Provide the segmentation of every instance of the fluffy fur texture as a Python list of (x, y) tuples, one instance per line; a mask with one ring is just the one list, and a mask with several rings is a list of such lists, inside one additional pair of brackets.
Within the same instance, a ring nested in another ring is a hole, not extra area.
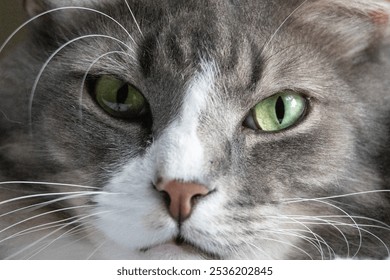
[[(25, 0), (25, 7), (31, 18), (22, 28), (29, 28), (29, 39), (0, 63), (0, 257), (7, 259), (43, 258), (48, 259), (115, 259), (119, 258), (160, 259), (280, 259), (388, 258), (390, 242), (390, 51), (388, 31), (390, 7), (388, 1), (370, 0), (235, 0), (153, 1), (149, 0), (77, 1)], [(279, 132), (267, 133), (250, 129), (243, 124), (251, 109), (259, 102), (283, 90), (292, 90), (305, 96), (308, 106), (305, 116), (298, 124)], [(91, 83), (102, 75), (114, 76), (137, 87), (147, 100), (150, 111), (141, 119), (126, 121), (114, 118), (104, 112), (91, 95)], [(158, 182), (172, 180), (196, 183), (208, 187), (209, 195), (196, 199), (189, 219), (178, 222), (170, 216), (166, 194), (155, 189)]]

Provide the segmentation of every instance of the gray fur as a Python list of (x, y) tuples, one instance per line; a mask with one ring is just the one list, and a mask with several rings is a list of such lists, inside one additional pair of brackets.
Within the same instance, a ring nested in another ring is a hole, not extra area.
[[(90, 2), (88, 6), (108, 14), (123, 25), (131, 37), (114, 21), (96, 12), (72, 9), (51, 13), (28, 24), (30, 37), (0, 64), (0, 181), (30, 181), (74, 184), (94, 187), (99, 191), (106, 191), (106, 186), (129, 161), (147, 156), (151, 147), (178, 116), (189, 81), (200, 69), (202, 61), (213, 61), (216, 66), (215, 91), (201, 114), (197, 133), (206, 152), (206, 165), (201, 179), (213, 192), (199, 206), (219, 200), (215, 216), (202, 218), (194, 211), (191, 223), (181, 225), (179, 236), (192, 251), (191, 258), (273, 258), (294, 259), (347, 257), (380, 259), (388, 258), (390, 242), (390, 79), (390, 50), (387, 33), (387, 23), (372, 21), (372, 11), (390, 11), (381, 1), (273, 1), (261, 0), (143, 1), (127, 0), (140, 28), (140, 32), (124, 0)], [(121, 249), (114, 252), (102, 250), (92, 257), (111, 258), (134, 257), (128, 251), (137, 251), (137, 258), (167, 258), (171, 256), (148, 255), (148, 246), (129, 249), (99, 231), (98, 221), (77, 221), (44, 239), (56, 241), (50, 247), (39, 252), (39, 244), (15, 254), (57, 228), (52, 228), (7, 239), (11, 235), (41, 224), (88, 214), (91, 208), (99, 209), (99, 203), (90, 194), (80, 198), (66, 199), (12, 213), (16, 209), (50, 201), (54, 197), (48, 196), (0, 204), (0, 258), (87, 258), (105, 239)], [(99, 108), (84, 87), (80, 106), (80, 90), (85, 72), (97, 57), (111, 51), (119, 52), (102, 58), (91, 69), (89, 76), (94, 77), (104, 74), (114, 75), (138, 87), (148, 100), (151, 113), (144, 121), (126, 122), (112, 118)], [(285, 89), (304, 93), (310, 100), (308, 115), (297, 125), (279, 133), (266, 133), (250, 130), (242, 125), (251, 108), (266, 97)], [(32, 194), (83, 190), (76, 187), (10, 183), (0, 185), (0, 201)], [(140, 197), (145, 203), (155, 201), (160, 211), (144, 223), (158, 234), (169, 223), (163, 198), (153, 189), (151, 180), (147, 192), (150, 196)], [(111, 35), (124, 43), (105, 37), (91, 37), (70, 43), (54, 57), (41, 76), (30, 107), (31, 90), (42, 66), (50, 55), (72, 39), (89, 34)], [(70, 241), (55, 238), (73, 227), (77, 229), (71, 240), (84, 238), (82, 242), (74, 243), (64, 252), (56, 249)], [(27, 11), (36, 13), (54, 8), (55, 1), (26, 1), (34, 4)], [(37, 214), (69, 207), (74, 208), (33, 219), (7, 229), (12, 224)], [(84, 1), (68, 1), (73, 5), (87, 6)], [(131, 213), (126, 213), (128, 225), (132, 224)]]

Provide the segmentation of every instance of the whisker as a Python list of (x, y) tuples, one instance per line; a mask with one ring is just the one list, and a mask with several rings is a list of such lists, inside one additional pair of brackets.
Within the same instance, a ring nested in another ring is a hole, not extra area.
[[(268, 259), (275, 259), (270, 255), (265, 251), (265, 250), (250, 242), (242, 239), (239, 240), (243, 242), (247, 245), (249, 245), (249, 249), (250, 247), (253, 252), (253, 249), (251, 248), (255, 248), (258, 251), (262, 252), (263, 254), (267, 256)], [(234, 249), (233, 251), (238, 252), (238, 249)]]
[(57, 241), (64, 237), (75, 230), (76, 231), (83, 229), (83, 225), (81, 224), (80, 224), (66, 231), (48, 243), (47, 243), (42, 246), (31, 255), (30, 256), (28, 259), (32, 259), (35, 256), (42, 252)]
[[(6, 231), (19, 225), (34, 219), (51, 214), (52, 214), (65, 211), (78, 209), (80, 208), (84, 208), (81, 206), (71, 206), (73, 207), (62, 208), (46, 212), (35, 215), (25, 219), (17, 222), (6, 227), (0, 230), (0, 233), (2, 233)], [(5, 240), (1, 240), (0, 243), (1, 243)]]
[(260, 237), (260, 239), (265, 240), (271, 241), (282, 244), (289, 246), (296, 249), (301, 252), (308, 256), (311, 260), (313, 260), (312, 256), (307, 252), (303, 249), (295, 245), (291, 244), (291, 243), (276, 239), (264, 237)]
[[(82, 215), (78, 215), (76, 216), (75, 216), (56, 221), (37, 225), (35, 226), (30, 227), (26, 229), (21, 230), (0, 240), (0, 244), (1, 243), (11, 239), (22, 236), (31, 234), (37, 232), (46, 230), (52, 228), (56, 228), (63, 225), (65, 221), (73, 220), (76, 218), (84, 216)], [(93, 206), (81, 206), (78, 208), (86, 208), (91, 207)]]
[(2, 52), (5, 47), (19, 31), (32, 22), (38, 19), (39, 18), (51, 13), (58, 11), (71, 10), (71, 9), (78, 10), (83, 10), (93, 12), (101, 15), (108, 18), (117, 24), (123, 30), (124, 30), (128, 37), (135, 43), (137, 43), (135, 41), (126, 28), (120, 23), (112, 17), (102, 12), (95, 9), (85, 7), (73, 6), (68, 6), (66, 7), (61, 7), (52, 9), (41, 13), (33, 17), (25, 22), (16, 29), (5, 41), (0, 47), (0, 53)]
[(79, 222), (85, 219), (99, 215), (112, 212), (113, 211), (105, 210), (107, 211), (103, 211), (84, 216), (66, 224), (63, 226), (55, 230), (50, 233), (31, 243), (27, 246), (20, 250), (7, 257), (7, 259), (11, 259), (22, 253), (32, 247), (49, 237), (58, 232), (66, 227)]
[[(43, 231), (43, 230), (46, 231), (54, 228), (54, 229), (64, 225), (64, 223), (58, 223), (60, 224), (44, 227), (42, 227), (42, 229), (35, 230), (31, 230), (31, 232), (29, 232), (15, 236), (17, 238), (21, 236), (34, 233), (34, 232)], [(38, 250), (39, 250), (45, 246), (45, 244), (43, 244), (39, 246), (39, 244), (35, 244), (39, 247), (29, 252), (27, 252), (23, 255), (21, 255), (17, 258), (20, 259), (30, 259), (32, 254)], [(58, 248), (59, 250), (62, 248)]]
[(23, 196), (10, 199), (3, 201), (0, 202), (0, 205), (6, 204), (8, 203), (17, 201), (25, 199), (36, 198), (50, 196), (70, 195), (82, 194), (87, 195), (93, 195), (104, 194), (106, 195), (111, 194), (115, 195), (120, 193), (112, 193), (99, 191), (89, 192), (83, 191), (81, 192), (64, 192), (54, 193), (36, 194)]
[(342, 198), (357, 195), (373, 194), (380, 193), (384, 192), (382, 193), (390, 192), (390, 190), (373, 190), (369, 191), (366, 191), (350, 193), (339, 195), (328, 196), (324, 197), (312, 198), (291, 198), (279, 200), (283, 203), (290, 203), (303, 202), (310, 201), (325, 200), (329, 199)]
[[(77, 235), (89, 229), (93, 228), (95, 227), (91, 225), (87, 227), (85, 223), (83, 223), (82, 226), (77, 226), (68, 231), (68, 232), (64, 233), (62, 237), (60, 236), (55, 239), (59, 240), (59, 239), (67, 236), (72, 237), (73, 235)], [(90, 232), (83, 235), (83, 236), (65, 244), (56, 247), (57, 250), (61, 250), (61, 248), (67, 249), (66, 248), (68, 247), (78, 243), (86, 239), (91, 235), (94, 233)], [(49, 247), (50, 246), (56, 241), (54, 240), (49, 244), (45, 244), (39, 248), (38, 247), (39, 252), (35, 251), (35, 253), (34, 254), (29, 256), (29, 259), (33, 258), (33, 257)], [(92, 252), (86, 259), (87, 260), (91, 259), (93, 255), (97, 253), (98, 251), (107, 241), (105, 240), (98, 246)]]
[[(301, 216), (295, 215), (294, 217), (297, 219), (309, 220), (311, 219), (321, 221), (323, 222), (322, 225), (328, 225), (334, 227), (341, 235), (345, 241), (345, 242), (347, 246), (347, 255), (349, 258), (350, 254), (350, 245), (348, 239), (341, 229), (336, 226), (344, 225), (343, 226), (348, 225), (350, 224), (342, 223), (337, 223), (337, 225), (332, 221), (319, 218), (320, 217), (305, 216)], [(318, 225), (321, 223), (310, 223), (312, 225)], [(309, 224), (309, 223), (305, 222), (301, 222), (306, 225)], [(332, 248), (333, 254), (334, 255), (336, 254)], [(345, 218), (345, 216), (341, 216), (341, 217)], [(356, 222), (355, 225), (357, 225)]]
[[(347, 226), (355, 228), (359, 230), (360, 231), (365, 232), (371, 235), (380, 241), (384, 246), (389, 253), (389, 250), (386, 244), (378, 236), (367, 230), (363, 228), (365, 227), (376, 228), (382, 229), (389, 230), (389, 228), (376, 225), (356, 224), (358, 223), (352, 224), (350, 224), (339, 221), (327, 220), (323, 220), (324, 222), (325, 223), (305, 222), (305, 224), (318, 225), (322, 225), (329, 224), (341, 226)], [(361, 247), (362, 243), (360, 243), (360, 245), (356, 252), (352, 257), (352, 259), (356, 257)], [(303, 219), (307, 219), (309, 220), (312, 218), (316, 219), (314, 218), (316, 217), (302, 216)], [(345, 218), (345, 216), (334, 216), (336, 217), (340, 217)], [(355, 217), (360, 218), (362, 217), (357, 216)], [(363, 217), (361, 218), (366, 218), (367, 217)], [(319, 219), (320, 221), (323, 219)], [(348, 256), (349, 258), (349, 253)]]
[[(359, 219), (366, 220), (370, 221), (375, 222), (382, 225), (383, 226), (379, 228), (390, 230), (390, 225), (387, 224), (379, 220), (363, 216), (359, 216), (351, 215), (354, 219)], [(341, 215), (328, 215), (326, 216), (316, 216), (314, 217), (323, 218), (345, 218), (345, 216)], [(303, 216), (301, 217), (305, 217), (309, 218), (312, 216)], [(372, 226), (374, 227), (376, 225), (366, 225), (368, 226)], [(300, 217), (299, 215), (295, 215), (298, 217)], [(360, 223), (359, 225), (361, 225)]]
[(6, 113), (1, 110), (0, 109), (1, 116), (2, 114), (6, 121), (7, 121), (11, 123), (18, 124), (22, 124), (21, 122), (12, 120), (8, 118), (8, 115), (7, 117)]
[[(388, 256), (390, 256), (390, 252), (389, 248), (383, 240), (379, 237), (370, 231), (363, 228), (366, 227), (371, 227), (375, 228), (388, 229), (378, 226), (366, 225), (358, 224), (358, 227), (355, 226), (357, 225), (352, 224), (344, 223), (337, 221), (330, 221), (328, 222), (337, 223), (337, 225), (347, 226), (357, 228), (359, 231), (367, 233), (375, 238), (380, 241), (386, 250), (387, 250)], [(360, 244), (360, 245), (356, 252), (352, 258), (355, 258), (357, 255), (360, 249), (362, 244)], [(323, 223), (312, 223), (310, 224), (317, 225), (323, 225)]]
[[(326, 242), (324, 238), (323, 238), (312, 230), (304, 223), (302, 222), (297, 220), (296, 218), (301, 216), (297, 215), (288, 215), (268, 216), (267, 214), (266, 218), (273, 219), (277, 218), (278, 219), (287, 219), (293, 221), (290, 223), (294, 224), (298, 224), (306, 228), (306, 230), (296, 229), (293, 230), (296, 231), (301, 231), (309, 233), (315, 237), (313, 238), (317, 241), (318, 247), (314, 244), (312, 245), (319, 249), (322, 258), (323, 260), (324, 254), (321, 244), (325, 245), (328, 250), (329, 256), (335, 255), (334, 249)], [(340, 232), (343, 236), (344, 236), (341, 230), (340, 230), (336, 227)], [(285, 223), (287, 222), (282, 222)], [(347, 244), (348, 246), (348, 241)]]
[(318, 246), (319, 250), (320, 255), (321, 253), (321, 258), (324, 259), (324, 253), (321, 245), (322, 241), (324, 244), (328, 249), (330, 256), (331, 254), (330, 250), (331, 248), (324, 239), (320, 237), (321, 239), (321, 241), (318, 239), (319, 235), (313, 232), (308, 226), (301, 222), (296, 220), (293, 218), (286, 216), (281, 216), (286, 218), (290, 220), (291, 220), (295, 223), (297, 223), (304, 227), (308, 233), (312, 234), (317, 241)]
[(34, 211), (49, 205), (52, 204), (56, 203), (60, 201), (68, 200), (76, 198), (85, 196), (85, 194), (77, 194), (75, 195), (70, 195), (63, 197), (62, 197), (55, 199), (49, 200), (44, 202), (38, 203), (23, 207), (1, 214), (0, 217), (1, 218), (5, 216), (6, 216), (29, 209), (29, 210)]
[(263, 48), (261, 52), (261, 56), (263, 54), (273, 40), (274, 38), (280, 30), (293, 15), (306, 4), (307, 1), (308, 3), (308, 0), (305, 0), (288, 15), (275, 31), (271, 36), (269, 40), (266, 43)]
[(87, 260), (91, 260), (94, 255), (108, 242), (106, 240), (104, 241), (94, 249), (91, 253), (87, 258)]
[(83, 91), (87, 77), (92, 68), (98, 61), (106, 56), (113, 54), (123, 54), (129, 56), (129, 57), (134, 59), (134, 57), (130, 55), (130, 54), (123, 51), (111, 51), (106, 53), (105, 53), (96, 58), (89, 66), (86, 72), (83, 77), (80, 90), (80, 95), (79, 102), (80, 110), (79, 117), (81, 121), (82, 119), (82, 109), (83, 95)]
[[(356, 228), (356, 226), (357, 225), (353, 224), (344, 223), (340, 221), (327, 220), (325, 220), (321, 222), (305, 222), (305, 224), (310, 225), (330, 225), (335, 226), (333, 225), (342, 226), (346, 226)], [(390, 230), (389, 229), (381, 226), (368, 224), (356, 224), (360, 227), (358, 228), (374, 228), (386, 230)]]
[(144, 36), (141, 30), (140, 26), (137, 21), (133, 12), (127, 0), (124, 0), (129, 11), (130, 12), (133, 19), (142, 37), (144, 38)]
[(5, 182), (0, 182), (0, 185), (15, 184), (28, 184), (37, 185), (54, 186), (69, 187), (78, 188), (91, 189), (95, 189), (97, 190), (101, 188), (81, 185), (75, 184), (57, 183), (48, 182), (30, 181), (3, 181)]
[(348, 213), (340, 207), (337, 206), (329, 202), (324, 201), (320, 200), (319, 200), (316, 202), (322, 203), (326, 205), (330, 206), (345, 214), (353, 223), (356, 227), (357, 230), (359, 234), (359, 245), (353, 257), (357, 257), (356, 256), (360, 250), (362, 246), (363, 238), (361, 232), (361, 230), (354, 218)]
[[(345, 214), (352, 220), (355, 225), (355, 226), (359, 233), (360, 243), (359, 241), (359, 246), (355, 253), (353, 257), (356, 257), (361, 248), (363, 240), (362, 239), (361, 228), (356, 222), (353, 217), (340, 208), (330, 203), (327, 203), (323, 200), (328, 200), (332, 199), (348, 197), (356, 195), (364, 195), (371, 194), (386, 193), (390, 192), (390, 190), (369, 190), (371, 191), (366, 191), (350, 193), (346, 194), (329, 196), (325, 197), (313, 198), (302, 198), (288, 199), (283, 203), (296, 203), (315, 201), (323, 203), (331, 206), (341, 211)], [(385, 225), (386, 227), (389, 225)]]
[(321, 243), (318, 246), (313, 240), (320, 242), (316, 236), (313, 238), (297, 233), (300, 231), (307, 233), (305, 232), (309, 232), (311, 231), (301, 230), (282, 229), (278, 230), (262, 230), (260, 231), (265, 232), (272, 233), (282, 235), (297, 237), (304, 240), (312, 245), (318, 250), (322, 257), (323, 260), (324, 254), (324, 252), (323, 254)]
[[(40, 247), (40, 251), (42, 251), (48, 247), (61, 238), (68, 236), (71, 237), (74, 235), (78, 235), (81, 232), (85, 232), (86, 230), (94, 228), (93, 224), (88, 226), (86, 225), (88, 224), (84, 223), (83, 224), (75, 227), (59, 236), (49, 244), (45, 244), (44, 246)], [(87, 238), (94, 233), (92, 232), (88, 232), (81, 237), (74, 240), (58, 247), (57, 249), (60, 249), (64, 247), (68, 247), (81, 241)], [(98, 250), (99, 249), (95, 249), (92, 254), (87, 257), (87, 260), (91, 258)], [(29, 257), (30, 259), (35, 255), (39, 253), (40, 252), (36, 252), (35, 254)], [(98, 247), (100, 248), (107, 241), (105, 241)]]
[(368, 230), (364, 229), (365, 228), (360, 229), (364, 232), (368, 233), (369, 234), (375, 238), (380, 242), (382, 243), (387, 252), (387, 254), (390, 258), (390, 252), (389, 248), (383, 240), (379, 237)]
[[(73, 231), (69, 232), (65, 235), (64, 236), (68, 235), (67, 236), (71, 237), (75, 235), (77, 235), (81, 232), (83, 232), (89, 229), (96, 228), (92, 225), (88, 225), (87, 223), (83, 223), (81, 228), (73, 228)], [(71, 242), (67, 243), (67, 245), (71, 245), (81, 241), (88, 237), (88, 236), (92, 235), (92, 232), (88, 232), (88, 233), (81, 237), (76, 239)]]
[(75, 38), (71, 40), (64, 44), (53, 53), (50, 56), (45, 62), (39, 72), (34, 82), (30, 95), (28, 110), (30, 129), (30, 134), (32, 134), (32, 112), (33, 102), (38, 84), (45, 70), (54, 57), (62, 50), (71, 44), (75, 42), (83, 39), (92, 38), (105, 38), (110, 39), (116, 41), (124, 46), (132, 52), (133, 52), (133, 49), (131, 48), (126, 44), (122, 41), (114, 37), (106, 35), (98, 34), (88, 34), (90, 35), (86, 35)]

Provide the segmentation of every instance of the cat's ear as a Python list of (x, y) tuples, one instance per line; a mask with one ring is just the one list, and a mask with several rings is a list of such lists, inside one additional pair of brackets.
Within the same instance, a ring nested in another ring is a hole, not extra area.
[(350, 61), (362, 54), (378, 48), (384, 41), (389, 39), (390, 21), (390, 0), (318, 0), (313, 2), (307, 2), (299, 13), (305, 25), (310, 25), (318, 36), (323, 41), (319, 43), (331, 53), (335, 57)]

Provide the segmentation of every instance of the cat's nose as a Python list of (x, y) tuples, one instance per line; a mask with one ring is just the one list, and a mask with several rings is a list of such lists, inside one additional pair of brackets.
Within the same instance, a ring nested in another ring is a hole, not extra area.
[(168, 206), (169, 212), (172, 217), (179, 222), (183, 222), (185, 220), (189, 217), (196, 202), (200, 197), (206, 196), (209, 192), (208, 188), (202, 185), (194, 183), (178, 182), (180, 181), (172, 180), (174, 181), (161, 182), (156, 185), (157, 190), (164, 192), (169, 196)]

